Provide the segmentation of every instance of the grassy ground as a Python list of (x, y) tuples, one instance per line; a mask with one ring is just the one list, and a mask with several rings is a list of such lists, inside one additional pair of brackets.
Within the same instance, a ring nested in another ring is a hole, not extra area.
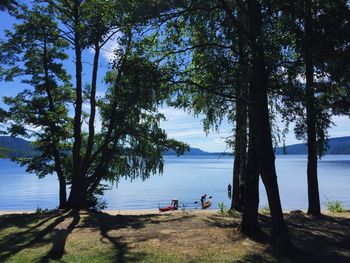
[[(313, 219), (303, 214), (286, 214), (286, 218), (293, 242), (298, 248), (292, 258), (277, 254), (266, 244), (252, 241), (240, 235), (236, 229), (239, 224), (240, 214), (226, 215), (220, 215), (213, 211), (203, 213), (178, 211), (164, 214), (116, 215), (83, 211), (72, 211), (64, 212), (54, 211), (40, 214), (9, 214), (0, 216), (0, 262), (54, 262), (53, 258), (61, 262), (234, 262), (350, 262), (350, 213), (335, 214), (331, 216), (326, 215), (318, 219)], [(259, 219), (264, 232), (268, 233), (270, 229), (270, 221), (268, 216), (261, 215)]]

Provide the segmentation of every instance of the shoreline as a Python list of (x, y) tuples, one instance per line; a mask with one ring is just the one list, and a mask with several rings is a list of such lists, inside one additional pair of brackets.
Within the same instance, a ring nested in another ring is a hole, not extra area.
[[(131, 261), (140, 262), (269, 262), (349, 262), (350, 256), (350, 251), (348, 246), (350, 234), (349, 224), (350, 220), (350, 213), (326, 215), (316, 220), (305, 214), (285, 214), (285, 223), (291, 233), (291, 242), (297, 247), (295, 256), (290, 260), (270, 248), (269, 244), (272, 222), (265, 216), (258, 216), (259, 226), (264, 234), (264, 239), (257, 242), (241, 234), (237, 228), (241, 222), (241, 214), (237, 213), (220, 215), (215, 209), (207, 210), (182, 210), (160, 213), (155, 209), (146, 210), (106, 210), (101, 213), (96, 213), (82, 210), (79, 214), (75, 211), (52, 210), (46, 213), (12, 214), (0, 216), (3, 230), (0, 234), (2, 242), (0, 253), (6, 261), (17, 262), (39, 262), (49, 258), (55, 247), (59, 246), (64, 252), (60, 259), (65, 262), (127, 262)], [(63, 240), (63, 245), (57, 245), (61, 240)]]
[[(204, 213), (211, 214), (217, 214), (220, 209), (215, 209), (197, 209), (175, 210), (171, 211), (161, 212), (157, 209), (144, 209), (122, 210), (103, 210), (99, 211), (110, 215), (151, 215), (172, 214), (187, 213), (206, 214)], [(36, 214), (36, 210), (0, 210), (0, 216), (4, 215), (19, 214)], [(323, 210), (320, 212), (324, 215), (334, 215), (349, 214), (350, 212), (347, 208), (344, 212), (340, 213), (332, 213), (327, 210)], [(295, 210), (283, 210), (283, 214), (290, 214), (291, 211), (297, 211)], [(304, 215), (306, 214), (307, 210), (300, 209)], [(52, 209), (54, 210), (43, 211), (43, 213), (54, 211), (57, 209)], [(261, 212), (260, 212), (260, 214), (266, 214)]]
[[(185, 212), (202, 213), (213, 213), (213, 212), (217, 213), (218, 209), (204, 209), (206, 210), (198, 209), (187, 209), (184, 211), (180, 209), (171, 211), (161, 212), (157, 209), (143, 209), (121, 210), (115, 210), (117, 209), (112, 210), (106, 209), (108, 210), (101, 210), (100, 212), (112, 215), (151, 215), (160, 214), (181, 213)], [(2, 215), (17, 214), (35, 214), (37, 210), (0, 210), (0, 216)], [(45, 214), (45, 212), (56, 211), (56, 209), (52, 210), (44, 211)]]

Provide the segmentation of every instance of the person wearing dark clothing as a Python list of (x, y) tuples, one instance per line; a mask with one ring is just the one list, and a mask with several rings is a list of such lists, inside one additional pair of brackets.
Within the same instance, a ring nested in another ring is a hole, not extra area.
[(206, 196), (208, 195), (205, 194), (201, 196), (201, 204), (203, 205), (206, 200)]

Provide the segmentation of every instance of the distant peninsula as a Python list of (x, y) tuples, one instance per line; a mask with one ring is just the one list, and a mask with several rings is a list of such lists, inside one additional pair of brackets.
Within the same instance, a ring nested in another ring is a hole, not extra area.
[(2, 156), (7, 157), (13, 158), (18, 157), (32, 156), (35, 155), (35, 149), (34, 151), (31, 145), (31, 142), (20, 138), (9, 136), (0, 136), (0, 150), (2, 154)]
[[(31, 145), (30, 141), (19, 138), (8, 136), (0, 136), (0, 148), (3, 153), (5, 153), (7, 157), (14, 157), (31, 156), (36, 154)], [(328, 142), (328, 148), (325, 154), (350, 154), (350, 136), (342, 137), (330, 138)], [(307, 146), (304, 142), (300, 144), (295, 144), (283, 147), (276, 148), (275, 152), (277, 155), (288, 154), (307, 154)], [(208, 152), (198, 148), (191, 147), (189, 151), (185, 152), (185, 155), (232, 155), (232, 153), (226, 152)], [(176, 155), (175, 151), (170, 150), (165, 152), (164, 155)]]
[[(328, 141), (328, 147), (326, 153), (327, 154), (350, 154), (350, 136), (345, 136), (347, 137), (342, 137), (330, 138)], [(307, 145), (306, 143), (302, 143), (300, 144), (295, 144), (283, 147), (286, 148), (284, 149), (282, 147), (276, 148), (275, 152), (277, 155), (286, 154), (307, 154)]]
[[(350, 154), (350, 136), (345, 137), (341, 137), (331, 138), (328, 140), (328, 146), (326, 154)], [(299, 144), (295, 144), (283, 147), (279, 147), (275, 149), (275, 155), (292, 154), (307, 154), (307, 143), (301, 143)], [(207, 152), (202, 150), (198, 148), (193, 148), (191, 147), (189, 151), (184, 153), (187, 155), (232, 155), (232, 153), (225, 152)], [(174, 155), (177, 154), (173, 151), (167, 151), (164, 155)]]

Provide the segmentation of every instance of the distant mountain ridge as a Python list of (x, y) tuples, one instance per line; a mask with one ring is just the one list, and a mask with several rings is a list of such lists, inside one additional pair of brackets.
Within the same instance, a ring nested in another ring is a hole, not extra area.
[(32, 142), (20, 138), (9, 136), (0, 136), (0, 147), (3, 148), (3, 151), (7, 157), (16, 157), (29, 156), (35, 154), (35, 152), (31, 146), (30, 143)]
[[(211, 153), (204, 151), (198, 148), (192, 148), (191, 146), (190, 150), (185, 152), (184, 154), (187, 155), (206, 155), (211, 154)], [(176, 152), (173, 150), (169, 150), (164, 152), (164, 155), (176, 155)]]
[[(190, 147), (190, 150), (185, 152), (184, 155), (232, 155), (231, 153), (217, 152), (210, 152), (204, 151), (199, 148)], [(176, 152), (173, 150), (169, 150), (164, 152), (164, 155), (176, 155)]]
[[(326, 154), (350, 154), (350, 136), (345, 136), (347, 137), (342, 137), (330, 138), (328, 141), (328, 146), (329, 146), (326, 152)], [(307, 146), (306, 142), (301, 144), (296, 144), (290, 145), (285, 147), (285, 150), (286, 154), (307, 154)], [(279, 155), (284, 154), (283, 147), (277, 147), (275, 153)]]
[[(6, 154), (9, 157), (14, 157), (29, 156), (35, 154), (35, 152), (31, 146), (31, 142), (23, 139), (14, 137), (6, 136), (0, 136), (0, 148), (4, 148), (7, 149)], [(330, 138), (328, 142), (329, 147), (326, 154), (350, 154), (350, 135), (345, 137)], [(290, 145), (285, 147), (286, 154), (307, 154), (307, 145), (304, 143), (298, 144)], [(204, 151), (198, 148), (193, 148), (191, 147), (189, 151), (185, 152), (185, 155), (230, 155), (230, 153), (216, 152), (210, 152)], [(278, 155), (284, 154), (283, 147), (279, 147), (274, 151)], [(171, 150), (164, 152), (165, 155), (176, 155), (175, 151)]]

